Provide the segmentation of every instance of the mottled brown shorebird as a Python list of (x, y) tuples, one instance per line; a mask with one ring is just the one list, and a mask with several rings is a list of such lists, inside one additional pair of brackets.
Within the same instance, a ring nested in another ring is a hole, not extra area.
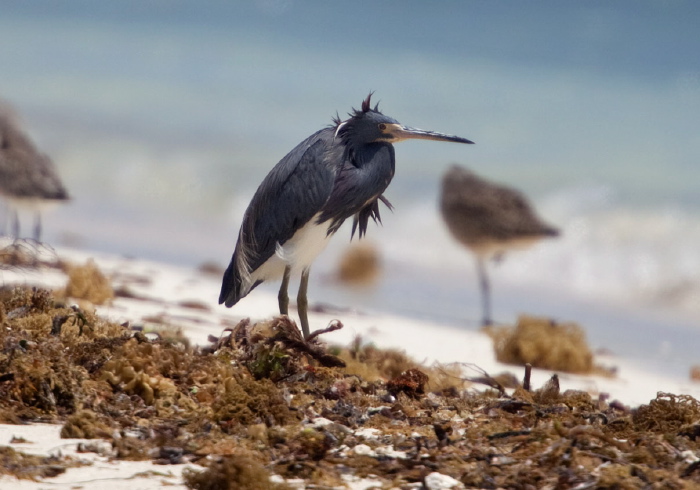
[(480, 287), (482, 296), (482, 325), (492, 325), (490, 294), (490, 286), (485, 263), (488, 259), (498, 260), (505, 252), (528, 247), (540, 239), (559, 235), (559, 230), (543, 222), (537, 215), (523, 194), (516, 190), (484, 180), (468, 170), (455, 165), (444, 174), (442, 185), (441, 208), (442, 215), (452, 235), (475, 254)]
[(35, 211), (34, 239), (39, 241), (41, 237), (41, 210), (49, 204), (68, 200), (69, 196), (60, 179), (50, 158), (38, 150), (26, 132), (22, 129), (15, 111), (7, 103), (0, 101), (0, 194), (7, 202), (7, 208), (14, 217), (12, 232), (15, 238), (19, 238), (20, 230), (18, 208)]

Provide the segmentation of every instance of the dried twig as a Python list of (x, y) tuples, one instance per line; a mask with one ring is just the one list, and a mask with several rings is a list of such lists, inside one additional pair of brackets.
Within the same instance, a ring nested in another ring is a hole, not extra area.
[(331, 321), (327, 327), (323, 329), (319, 329), (312, 332), (306, 340), (307, 342), (311, 342), (320, 335), (331, 332), (337, 330), (342, 329), (344, 325), (338, 320), (336, 319)]
[(523, 389), (526, 391), (530, 391), (531, 385), (531, 374), (532, 366), (530, 363), (526, 363), (525, 366), (525, 371), (523, 383)]
[(491, 376), (482, 368), (472, 363), (460, 363), (464, 366), (468, 368), (476, 371), (482, 374), (482, 376), (474, 377), (467, 377), (463, 379), (470, 382), (481, 384), (488, 386), (497, 390), (501, 396), (506, 394), (505, 387), (495, 379)]
[(343, 367), (346, 365), (344, 361), (336, 356), (327, 353), (320, 345), (310, 342), (321, 334), (340, 329), (343, 327), (341, 321), (335, 320), (325, 329), (317, 330), (310, 335), (309, 339), (305, 340), (302, 338), (300, 332), (287, 316), (278, 317), (278, 322), (275, 326), (276, 334), (265, 342), (268, 343), (281, 342), (285, 347), (293, 349), (303, 354), (308, 355), (319, 362), (323, 367)]

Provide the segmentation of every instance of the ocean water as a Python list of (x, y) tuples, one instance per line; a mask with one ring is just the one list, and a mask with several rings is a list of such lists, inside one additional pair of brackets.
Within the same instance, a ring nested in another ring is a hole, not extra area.
[(475, 140), (474, 146), (415, 141), (396, 144), (397, 174), (386, 195), (397, 209), (383, 212), (384, 226), (370, 229), (367, 238), (380, 250), (384, 271), (381, 281), (369, 291), (338, 286), (331, 280), (339, 257), (348, 245), (349, 227), (343, 228), (313, 268), (310, 301), (431, 318), (452, 325), (476, 329), (480, 313), (473, 259), (449, 237), (437, 211), (440, 175), (454, 162), (527, 193), (544, 219), (561, 228), (562, 237), (510, 255), (492, 268), (495, 319), (510, 323), (520, 311), (584, 323), (595, 345), (634, 355), (678, 356), (690, 364), (700, 324), (700, 65), (699, 6), (693, 2), (588, 2), (576, 5), (548, 1), (526, 6), (483, 2), (403, 3), (400, 16), (391, 4), (276, 1), (228, 2), (89, 2), (72, 0), (63, 2), (0, 3), (0, 96), (14, 103), (35, 139), (54, 159), (74, 200), (45, 219), (46, 238), (51, 242), (185, 264), (213, 261), (225, 266), (232, 253), (242, 214), (261, 179), (300, 140), (358, 105), (371, 89), (383, 112), (408, 125), (456, 134)]

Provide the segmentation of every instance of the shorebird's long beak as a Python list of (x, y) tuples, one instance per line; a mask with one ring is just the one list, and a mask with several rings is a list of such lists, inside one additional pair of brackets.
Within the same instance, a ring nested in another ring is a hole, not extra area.
[(385, 133), (391, 135), (392, 139), (392, 142), (398, 142), (409, 139), (421, 139), (454, 142), (469, 144), (473, 144), (473, 142), (467, 139), (458, 136), (408, 127), (400, 124), (388, 124)]

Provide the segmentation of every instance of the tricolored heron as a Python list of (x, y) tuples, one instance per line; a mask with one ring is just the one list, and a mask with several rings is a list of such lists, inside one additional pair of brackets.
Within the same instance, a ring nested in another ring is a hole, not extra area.
[(505, 252), (520, 248), (525, 248), (545, 237), (554, 237), (560, 234), (557, 229), (543, 222), (537, 215), (523, 194), (514, 189), (493, 183), (479, 177), (465, 168), (455, 165), (445, 173), (442, 184), (441, 207), (442, 215), (452, 235), (475, 254), (477, 261), (477, 270), (482, 298), (482, 325), (492, 325), (490, 298), (490, 286), (485, 263), (488, 259), (499, 259)]
[(347, 218), (354, 217), (351, 238), (358, 229), (360, 238), (365, 234), (369, 218), (380, 223), (379, 200), (391, 209), (391, 205), (382, 195), (394, 176), (395, 166), (394, 143), (409, 139), (423, 139), (464, 143), (473, 143), (465, 138), (407, 127), (370, 106), (371, 92), (358, 110), (354, 110), (345, 121), (336, 116), (331, 125), (311, 135), (292, 150), (273, 168), (260, 185), (245, 212), (232, 259), (224, 274), (219, 302), (231, 307), (263, 281), (282, 278), (278, 299), (280, 314), (288, 314), (288, 286), (291, 273), (302, 272), (297, 299), (297, 307), (304, 336), (309, 336), (307, 291), (310, 268), (314, 260)]
[(5, 103), (0, 102), (0, 195), (5, 198), (13, 215), (14, 221), (12, 234), (18, 239), (20, 232), (19, 218), (17, 208), (26, 208), (34, 210), (36, 214), (34, 233), (34, 240), (39, 241), (41, 237), (41, 208), (50, 203), (68, 200), (69, 196), (60, 179), (50, 158), (39, 151), (26, 133), (22, 130), (15, 112)]

